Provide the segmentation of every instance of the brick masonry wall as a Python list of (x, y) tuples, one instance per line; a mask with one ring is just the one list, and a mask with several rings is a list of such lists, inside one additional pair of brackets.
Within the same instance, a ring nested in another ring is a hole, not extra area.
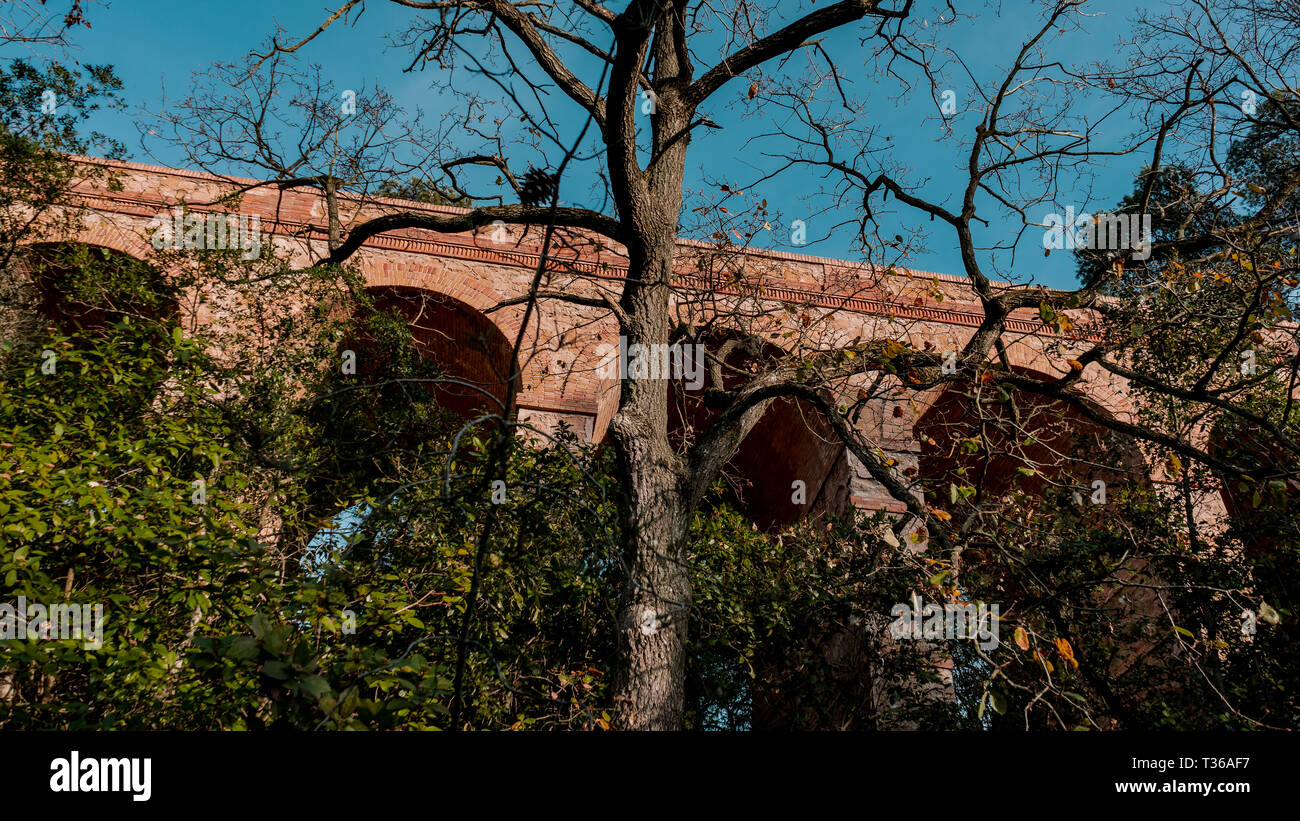
[[(680, 307), (703, 294), (720, 302), (719, 309), (754, 302), (777, 308), (783, 303), (800, 305), (796, 312), (777, 311), (791, 331), (801, 330), (800, 311), (813, 318), (817, 342), (830, 343), (885, 336), (941, 351), (961, 349), (980, 320), (979, 302), (961, 277), (917, 271), (885, 272), (839, 260), (769, 251), (750, 251), (744, 258), (744, 277), (762, 285), (762, 291), (728, 294), (720, 264), (708, 246), (683, 241), (681, 273), (685, 287), (674, 293)], [(86, 210), (85, 231), (73, 239), (145, 258), (155, 256), (147, 235), (152, 217), (182, 203), (195, 203), (191, 210), (257, 215), (278, 250), (302, 265), (325, 253), (325, 202), (318, 192), (260, 187), (245, 193), (237, 207), (205, 206), (231, 190), (231, 181), (197, 172), (128, 163), (110, 163), (122, 186), (112, 190), (89, 182), (78, 189)], [(415, 288), (458, 300), (490, 323), (513, 345), (523, 322), (523, 306), (496, 307), (504, 300), (525, 294), (539, 264), (539, 233), (512, 228), (503, 234), (490, 228), (473, 234), (453, 235), (421, 230), (398, 231), (372, 238), (354, 259), (369, 288)], [(566, 423), (586, 441), (602, 441), (617, 403), (619, 384), (598, 374), (600, 346), (618, 346), (616, 322), (603, 310), (545, 299), (533, 313), (521, 348), (522, 390), (518, 398), (520, 417), (545, 434)], [(617, 247), (572, 234), (555, 250), (545, 288), (592, 296), (617, 292), (623, 259)], [(897, 470), (916, 466), (919, 449), (912, 427), (936, 396), (912, 393), (872, 404), (859, 418), (859, 430), (898, 462)], [(1010, 320), (1008, 354), (1016, 368), (1042, 375), (1062, 375), (1081, 344), (1053, 334), (1029, 311)], [(848, 498), (858, 507), (896, 511), (901, 509), (850, 455), (837, 448)], [(1090, 365), (1080, 386), (1095, 406), (1121, 419), (1133, 413), (1124, 382)], [(220, 292), (182, 301), (187, 327), (208, 328), (242, 321), (235, 302)], [(399, 210), (455, 213), (448, 207), (373, 198), (342, 202), (344, 228), (363, 219)], [(808, 487), (831, 483), (824, 454), (810, 453), (786, 461), (816, 469)], [(712, 289), (691, 288), (708, 275), (725, 285)], [(850, 380), (840, 401), (849, 403), (860, 382)], [(775, 345), (780, 343), (781, 326), (770, 326)], [(1084, 325), (1088, 317), (1077, 314), (1075, 324)]]

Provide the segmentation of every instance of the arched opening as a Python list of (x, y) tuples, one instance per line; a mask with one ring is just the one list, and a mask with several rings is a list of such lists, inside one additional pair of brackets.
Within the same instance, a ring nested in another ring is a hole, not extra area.
[[(1005, 544), (1016, 541), (1021, 528), (1036, 520), (1039, 509), (1047, 509), (1047, 522), (1067, 510), (1093, 524), (1108, 519), (1116, 510), (1115, 501), (1127, 485), (1150, 486), (1147, 470), (1136, 443), (1094, 421), (1068, 402), (987, 382), (956, 384), (943, 390), (912, 427), (919, 446), (917, 472), (928, 506), (952, 517), (953, 532), (970, 531), (961, 555), (962, 577), (1003, 602), (1004, 608), (1028, 595), (1020, 575), (1009, 567)], [(973, 529), (966, 527), (972, 517), (980, 517)], [(1134, 563), (1134, 570), (1145, 568), (1145, 563)]]
[[(472, 307), (456, 299), (434, 292), (402, 287), (368, 288), (377, 311), (404, 318), (414, 351), (436, 365), (445, 379), (431, 386), (438, 406), (461, 417), (468, 417), (480, 408), (503, 415), (510, 379), (517, 371), (512, 356), (512, 345), (496, 325)], [(355, 341), (358, 373), (367, 376), (381, 373), (394, 362), (391, 351), (379, 346), (373, 331)]]
[(1224, 416), (1213, 426), (1207, 445), (1210, 455), (1243, 468), (1249, 478), (1219, 475), (1220, 493), (1236, 537), (1240, 539), (1250, 560), (1267, 560), (1278, 545), (1300, 541), (1300, 522), (1293, 513), (1300, 501), (1300, 458), (1274, 435), (1256, 425), (1240, 419)]
[[(779, 529), (806, 518), (840, 514), (849, 505), (849, 473), (845, 448), (818, 410), (804, 399), (782, 398), (773, 401), (745, 438), (722, 471), (727, 487), (727, 499), (762, 529)], [(765, 343), (743, 342), (737, 334), (716, 334), (705, 342), (711, 352), (724, 355), (723, 387), (730, 390), (742, 384), (766, 364), (785, 356), (780, 347)], [(678, 379), (668, 392), (669, 433), (676, 447), (683, 448), (721, 413), (704, 405), (702, 397), (711, 384), (711, 375), (701, 390), (691, 391)]]
[(917, 469), (933, 501), (960, 521), (984, 504), (993, 504), (1011, 492), (1018, 492), (1031, 502), (1055, 493), (1081, 505), (1103, 505), (1108, 491), (1123, 482), (1147, 483), (1145, 466), (1134, 442), (1091, 419), (1069, 402), (1029, 392), (982, 384), (964, 384), (946, 388), (914, 424), (913, 432), (920, 445)]
[(110, 248), (73, 242), (34, 244), (25, 248), (19, 265), (32, 292), (37, 314), (66, 332), (76, 328), (87, 330), (99, 329), (125, 317), (154, 321), (170, 322), (178, 313), (178, 298), (165, 276), (148, 262)]
[[(1029, 628), (1052, 618), (1053, 608), (1076, 606), (1082, 626), (1092, 619), (1115, 627), (1116, 632), (1095, 631), (1086, 663), (1105, 663), (1108, 675), (1140, 677), (1164, 658), (1150, 652), (1154, 642), (1167, 640), (1161, 626), (1171, 612), (1154, 591), (1168, 578), (1158, 558), (1145, 553), (1148, 543), (1133, 544), (1132, 515), (1148, 515), (1154, 503), (1149, 470), (1136, 441), (1094, 420), (1069, 401), (1004, 386), (994, 381), (953, 385), (940, 394), (913, 427), (919, 446), (918, 468), (929, 506), (950, 514), (962, 551), (954, 573), (961, 601), (998, 603), (1004, 618), (1017, 620), (1001, 626), (1003, 642), (1020, 619)], [(969, 683), (989, 675), (974, 656), (953, 654), (951, 667), (958, 694), (970, 698)], [(995, 728), (1010, 720), (989, 714)], [(963, 707), (973, 710), (976, 705), (963, 700)]]
[(322, 445), (317, 474), (308, 486), (312, 521), (325, 525), (302, 535), (310, 568), (319, 573), (331, 553), (361, 535), (373, 508), (359, 500), (399, 473), (410, 458), (437, 465), (468, 454), (471, 438), (499, 425), (488, 419), (455, 446), (454, 435), (463, 425), (487, 413), (508, 418), (513, 409), (505, 407), (510, 379), (517, 373), (511, 344), (499, 328), (471, 306), (445, 295), (414, 288), (378, 287), (367, 290), (373, 304), (356, 309), (351, 332), (338, 344), (342, 367), (334, 366), (321, 394), (326, 398), (312, 404), (309, 418), (318, 423)]
[(49, 364), (63, 372), (65, 351), (75, 350), (83, 363), (101, 373), (111, 369), (125, 369), (134, 379), (113, 381), (104, 387), (110, 397), (103, 400), (122, 414), (137, 412), (149, 404), (172, 371), (173, 334), (180, 310), (175, 284), (148, 262), (110, 248), (69, 241), (32, 244), (18, 249), (0, 287), (0, 339), (15, 355), (14, 362), (33, 361), (31, 354), (50, 355)]

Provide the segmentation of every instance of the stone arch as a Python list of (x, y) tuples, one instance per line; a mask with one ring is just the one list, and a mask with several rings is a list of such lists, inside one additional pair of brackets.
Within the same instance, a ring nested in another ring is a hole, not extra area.
[[(171, 321), (179, 315), (180, 307), (178, 295), (168, 293), (167, 273), (154, 265), (136, 244), (125, 241), (119, 232), (101, 233), (85, 231), (70, 239), (59, 239), (28, 243), (21, 247), (22, 257), (18, 262), (17, 287), (28, 289), (36, 316), (55, 323), (66, 331), (75, 326), (86, 328), (103, 327), (111, 318), (131, 314), (149, 318)], [(94, 283), (82, 283), (83, 295), (72, 295), (76, 275), (86, 270), (77, 266), (113, 261), (130, 285), (138, 290), (134, 295), (108, 286), (98, 293), (84, 293), (84, 287)], [(89, 241), (95, 238), (106, 239), (107, 245)]]
[(1239, 478), (1219, 475), (1219, 496), (1228, 519), (1235, 525), (1236, 536), (1242, 540), (1248, 559), (1260, 559), (1273, 553), (1277, 543), (1297, 538), (1295, 515), (1287, 515), (1300, 501), (1300, 469), (1296, 455), (1259, 426), (1225, 416), (1218, 419), (1209, 429), (1205, 446), (1210, 455), (1243, 467), (1254, 481), (1250, 483)]
[[(481, 313), (499, 304), (503, 297), (491, 286), (490, 279), (468, 270), (450, 270), (442, 260), (424, 255), (403, 255), (399, 257), (369, 253), (360, 256), (360, 267), (368, 289), (393, 288), (420, 290), (439, 294), (458, 301)], [(502, 331), (517, 330), (517, 328), (506, 328)]]
[[(969, 524), (970, 517), (992, 510), (1003, 520), (1009, 507), (1020, 508), (1013, 520), (993, 527), (1015, 542), (1017, 523), (1025, 527), (1038, 507), (1049, 501), (1071, 506), (1076, 516), (1055, 507), (1050, 521), (1054, 524), (1064, 519), (1071, 524), (1050, 536), (1067, 542), (1098, 527), (1097, 536), (1106, 540), (1107, 521), (1123, 514), (1115, 499), (1127, 488), (1151, 489), (1153, 479), (1140, 442), (1108, 429), (1065, 401), (1023, 391), (1010, 391), (1011, 403), (1004, 401), (996, 383), (960, 384), (943, 389), (913, 428), (919, 445), (918, 467), (930, 506), (949, 512), (957, 526)], [(978, 528), (961, 542), (962, 551), (956, 559), (962, 592), (1000, 603), (1003, 613), (1025, 612), (1042, 596), (1034, 590), (1033, 574), (1024, 573), (1008, 554), (1004, 537), (983, 535)], [(1154, 586), (1167, 581), (1151, 558), (1127, 556), (1112, 568), (1113, 580), (1102, 581), (1091, 591), (1090, 602), (1111, 612), (1115, 621), (1138, 636), (1160, 621), (1162, 607)], [(1142, 643), (1123, 645), (1106, 636), (1099, 638), (1111, 647), (1107, 670), (1116, 677), (1145, 662)], [(1089, 392), (1083, 400), (1089, 409), (1107, 419), (1118, 418)], [(975, 487), (975, 497), (952, 500), (950, 483)], [(954, 676), (974, 673), (968, 662), (955, 657), (947, 662)], [(1014, 366), (1014, 372), (1039, 380), (1060, 377)], [(961, 446), (978, 432), (980, 450), (970, 453)], [(1011, 418), (1010, 404), (1017, 404), (1018, 418)], [(1012, 497), (1014, 505), (1001, 504), (1004, 497)], [(1020, 469), (1033, 469), (1033, 474), (1021, 475)]]
[[(125, 417), (142, 411), (154, 402), (173, 369), (171, 335), (179, 323), (180, 301), (164, 273), (145, 259), (115, 248), (72, 240), (52, 240), (23, 244), (14, 255), (0, 285), (5, 294), (0, 301), (0, 342), (12, 344), (19, 350), (50, 351), (61, 359), (65, 345), (96, 361), (114, 361), (137, 371), (129, 390), (108, 389), (113, 409)], [(118, 323), (125, 318), (132, 318), (130, 327)], [(60, 361), (58, 373), (65, 372)]]
[[(369, 515), (369, 507), (361, 503), (339, 510), (338, 498), (370, 484), (384, 474), (386, 454), (438, 440), (437, 459), (452, 456), (442, 450), (449, 415), (455, 427), (486, 414), (510, 415), (516, 407), (504, 407), (510, 378), (518, 372), (511, 343), (501, 329), (476, 307), (434, 289), (390, 283), (370, 284), (365, 290), (379, 312), (403, 319), (418, 358), (434, 362), (445, 381), (399, 383), (389, 380), (396, 357), (404, 357), (403, 367), (411, 365), (405, 336), (391, 337), (392, 323), (371, 324), (369, 312), (357, 306), (358, 330), (338, 343), (344, 364), (349, 352), (354, 355), (355, 371), (334, 368), (330, 378), (344, 384), (365, 386), (365, 392), (339, 392), (338, 412), (321, 406), (321, 418), (330, 426), (325, 436), (338, 443), (339, 458), (310, 483), (308, 503), (313, 519), (331, 522), (324, 529), (294, 535), (306, 543), (309, 555), (321, 557), (359, 531)], [(412, 400), (411, 390), (430, 394), (438, 410)], [(398, 425), (386, 413), (397, 407), (409, 412)], [(497, 426), (495, 419), (477, 423), (489, 429)], [(417, 370), (420, 379), (433, 374)], [(464, 440), (459, 447), (470, 448)]]
[[(1015, 489), (1040, 499), (1050, 491), (1077, 493), (1076, 501), (1091, 502), (1099, 479), (1107, 488), (1124, 481), (1149, 482), (1148, 470), (1138, 444), (1094, 421), (1067, 402), (1025, 391), (1008, 390), (1005, 395), (995, 384), (964, 383), (929, 393), (927, 409), (914, 421), (913, 434), (919, 444), (918, 473), (935, 488), (953, 482), (975, 487), (975, 501), (998, 498)], [(1043, 381), (1059, 378), (1027, 367), (1013, 367), (1016, 373)], [(1085, 401), (1092, 410), (1112, 419), (1113, 414), (1089, 397)], [(946, 509), (952, 507), (950, 498), (941, 498), (936, 503)], [(960, 518), (961, 510), (950, 511)]]
[[(379, 310), (396, 314), (405, 318), (415, 346), (420, 354), (434, 361), (451, 382), (438, 384), (432, 389), (440, 406), (464, 418), (479, 408), (501, 414), (507, 397), (509, 381), (519, 371), (512, 355), (512, 345), (499, 327), (473, 306), (441, 292), (408, 286), (372, 285), (366, 289)], [(365, 356), (359, 353), (358, 373), (372, 372), (382, 366), (382, 358)], [(371, 344), (370, 340), (363, 338), (350, 343), (364, 348)]]
[(96, 214), (81, 230), (61, 239), (65, 241), (101, 246), (143, 260), (148, 260), (153, 254), (152, 246), (145, 238), (100, 215)]
[[(774, 400), (743, 440), (723, 470), (728, 499), (763, 529), (782, 528), (805, 518), (841, 513), (849, 504), (849, 472), (846, 448), (813, 404), (799, 398), (782, 398)], [(714, 420), (719, 412), (702, 405), (703, 391), (688, 392), (679, 381), (667, 393), (670, 436), (679, 447)], [(763, 343), (759, 356), (734, 351), (726, 357), (726, 364), (743, 372), (723, 374), (727, 389), (744, 381), (744, 371), (785, 355), (785, 351), (771, 343)], [(711, 349), (740, 335), (723, 332), (707, 342)]]

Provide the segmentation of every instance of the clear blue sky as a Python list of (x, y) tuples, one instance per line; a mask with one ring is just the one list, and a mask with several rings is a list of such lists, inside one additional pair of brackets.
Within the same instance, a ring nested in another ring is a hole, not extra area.
[[(237, 61), (268, 38), (277, 23), (287, 29), (285, 40), (294, 40), (315, 28), (339, 0), (222, 0), (114, 0), (110, 8), (94, 10), (91, 29), (77, 32), (74, 60), (112, 63), (124, 81), (129, 103), (157, 110), (167, 98), (185, 97), (193, 73), (216, 61)], [(964, 179), (965, 150), (955, 134), (972, 130), (976, 118), (958, 116), (954, 135), (944, 133), (927, 88), (900, 95), (897, 83), (868, 69), (855, 29), (830, 36), (825, 43), (845, 77), (848, 93), (870, 100), (871, 121), (888, 137), (888, 159), (909, 183), (924, 183), (920, 193), (954, 206)], [(433, 120), (439, 119), (450, 98), (430, 88), (446, 80), (435, 71), (404, 73), (410, 53), (387, 46), (385, 35), (397, 33), (412, 20), (413, 11), (373, 0), (354, 27), (336, 26), (303, 51), (305, 60), (320, 63), (339, 89), (379, 84), (408, 109), (423, 108)], [(745, 100), (747, 81), (735, 80), (704, 111), (724, 128), (718, 130), (696, 129), (688, 171), (688, 191), (700, 188), (705, 178), (729, 180), (737, 186), (772, 166), (759, 147), (747, 146), (745, 140), (774, 123)], [(947, 27), (942, 41), (963, 57), (980, 82), (987, 86), (1011, 60), (1023, 39), (1041, 23), (1041, 5), (1029, 0), (1009, 0), (970, 10), (978, 18)], [(1117, 39), (1128, 34), (1132, 5), (1105, 0), (1091, 5), (1086, 30), (1059, 34), (1048, 54), (1064, 61), (1104, 59), (1115, 55)], [(1104, 160), (1085, 169), (1096, 177), (1067, 187), (1054, 209), (1102, 210), (1130, 190), (1141, 155)], [(1074, 284), (1073, 261), (1067, 252), (1043, 258), (1042, 230), (1030, 228), (1019, 245), (1013, 267), (1006, 256), (994, 274), (1061, 287)], [(911, 256), (911, 268), (961, 274), (955, 239), (939, 224), (907, 212), (886, 224), (885, 236), (929, 231), (926, 247)], [(810, 198), (819, 183), (806, 172), (794, 172), (760, 191), (788, 219), (821, 209), (825, 202)], [(162, 148), (153, 158), (143, 154), (131, 117), (112, 115), (100, 118), (93, 124), (128, 144), (133, 159), (182, 165), (180, 155)], [(802, 248), (783, 246), (779, 237), (757, 243), (833, 257), (855, 257), (849, 227)], [(1013, 237), (1019, 224), (983, 199), (993, 226), (982, 236)], [(809, 239), (820, 239), (835, 221), (853, 219), (852, 209), (809, 218)], [(972, 85), (952, 67), (943, 82), (956, 91), (959, 108), (966, 106)], [(915, 19), (936, 26), (944, 4), (918, 2)], [(562, 199), (584, 205), (590, 185), (565, 182)], [(576, 129), (581, 124), (576, 107), (555, 113), (563, 128)], [(776, 2), (784, 20), (813, 4)], [(1103, 138), (1120, 139), (1127, 121), (1120, 117)], [(1029, 216), (1039, 221), (1050, 209), (1041, 205)]]

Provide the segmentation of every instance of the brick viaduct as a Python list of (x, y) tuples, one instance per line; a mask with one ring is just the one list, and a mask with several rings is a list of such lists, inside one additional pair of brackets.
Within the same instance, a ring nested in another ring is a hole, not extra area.
[[(811, 314), (826, 342), (885, 337), (942, 350), (960, 350), (982, 318), (981, 308), (963, 277), (914, 271), (880, 270), (839, 260), (771, 251), (749, 251), (743, 256), (748, 281), (762, 283), (745, 297), (775, 309), (791, 327), (805, 326)], [(424, 292), (438, 297), (444, 313), (432, 323), (461, 337), (476, 331), (494, 338), (484, 351), (510, 351), (524, 317), (523, 306), (500, 303), (527, 293), (540, 258), (537, 233), (491, 226), (472, 234), (444, 234), (422, 230), (402, 230), (375, 236), (354, 258), (369, 288), (399, 296)], [(567, 422), (583, 441), (601, 442), (617, 404), (618, 381), (599, 376), (599, 348), (617, 345), (617, 323), (602, 309), (549, 300), (541, 303), (527, 331), (518, 408), (520, 418), (545, 431)], [(76, 192), (85, 208), (82, 235), (66, 238), (147, 259), (155, 254), (148, 233), (155, 216), (185, 202), (191, 211), (223, 212), (230, 209), (207, 205), (238, 185), (255, 183), (157, 166), (87, 159), (87, 163), (107, 165), (121, 184), (81, 183)], [(837, 496), (864, 509), (902, 510), (848, 452), (788, 410), (782, 418), (776, 408), (741, 448), (740, 459), (751, 449), (756, 478), (788, 497), (792, 477), (806, 479), (809, 498)], [(237, 212), (260, 217), (262, 233), (299, 264), (325, 254), (325, 201), (318, 191), (264, 186), (243, 193)], [(917, 466), (922, 444), (913, 427), (938, 396), (911, 393), (875, 401), (857, 418), (858, 431), (897, 461), (899, 470)], [(626, 270), (617, 248), (559, 247), (551, 256), (547, 288), (578, 294), (615, 293)], [(1054, 334), (1031, 311), (1008, 320), (1008, 355), (1014, 367), (1042, 375), (1064, 374), (1082, 339)], [(682, 266), (675, 300), (688, 303), (700, 294), (740, 299), (738, 288), (696, 263), (713, 246), (681, 242)], [(1125, 386), (1094, 366), (1084, 372), (1083, 390), (1097, 408), (1122, 418), (1131, 412)], [(398, 210), (456, 211), (448, 207), (370, 197), (344, 201), (344, 222)], [(217, 298), (190, 308), (185, 319), (195, 327), (240, 320), (216, 310)]]

